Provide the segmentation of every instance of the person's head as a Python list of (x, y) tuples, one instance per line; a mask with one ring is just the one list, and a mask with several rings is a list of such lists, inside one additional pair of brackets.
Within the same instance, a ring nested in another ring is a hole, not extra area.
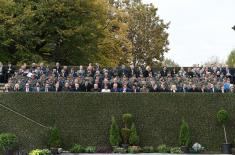
[(40, 87), (40, 83), (38, 81), (36, 84), (36, 87)]
[(130, 67), (133, 71), (134, 68), (134, 64), (131, 64)]
[(69, 83), (67, 81), (65, 84), (65, 88), (68, 88), (69, 87)]
[(17, 82), (15, 85), (15, 90), (19, 90), (19, 84)]
[(60, 82), (58, 80), (55, 85), (57, 89), (58, 88), (60, 87)]
[(60, 63), (58, 62), (56, 62), (56, 67), (60, 67)]
[(123, 88), (127, 88), (127, 84), (123, 84)]
[(81, 64), (79, 67), (80, 70), (83, 70), (83, 66)]
[(108, 85), (104, 85), (104, 89), (108, 89)]
[(118, 87), (117, 83), (114, 83), (113, 86), (114, 90), (115, 89)]
[(27, 88), (29, 88), (29, 83), (26, 83), (25, 86)]
[(79, 83), (75, 83), (75, 88), (79, 88), (80, 84), (79, 86)]
[(45, 88), (49, 88), (49, 84), (47, 83), (46, 82)]
[(98, 84), (95, 83), (94, 85), (94, 89), (98, 89)]

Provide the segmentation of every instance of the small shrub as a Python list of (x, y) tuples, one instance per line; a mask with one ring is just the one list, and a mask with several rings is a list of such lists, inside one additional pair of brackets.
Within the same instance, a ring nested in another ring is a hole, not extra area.
[(129, 146), (128, 149), (128, 153), (140, 153), (141, 152), (141, 148), (138, 146)]
[(119, 145), (121, 141), (120, 133), (119, 128), (114, 117), (112, 117), (112, 123), (111, 127), (109, 131), (109, 140), (111, 145), (114, 146), (119, 146)]
[(85, 153), (95, 153), (96, 151), (96, 147), (90, 146), (89, 146), (85, 148)]
[(137, 131), (134, 123), (133, 122), (131, 127), (129, 141), (130, 145), (138, 145), (139, 143), (139, 136), (137, 135)]
[(157, 151), (160, 153), (169, 153), (170, 151), (170, 150), (165, 144), (161, 144), (163, 145), (159, 145), (157, 148)]
[(190, 142), (190, 134), (189, 127), (187, 123), (188, 122), (186, 122), (183, 120), (180, 127), (180, 133), (179, 138), (180, 142), (180, 146), (188, 146)]
[(17, 144), (18, 143), (16, 135), (9, 133), (3, 133), (1, 134), (0, 135), (0, 150), (5, 150), (15, 147)]
[(154, 151), (154, 147), (152, 146), (146, 146), (142, 148), (142, 152), (145, 153), (153, 153)]
[(31, 155), (52, 155), (52, 153), (47, 149), (42, 150), (40, 149), (35, 149), (37, 150), (33, 150), (28, 154)]
[(126, 129), (127, 128), (132, 124), (132, 114), (126, 113), (127, 114), (123, 114), (122, 119)]
[(114, 147), (113, 152), (114, 153), (127, 153), (127, 150), (125, 148), (119, 147)]
[(204, 151), (204, 147), (200, 144), (198, 143), (194, 143), (194, 146), (193, 144), (192, 149), (193, 153), (199, 153)]
[(48, 143), (49, 147), (52, 148), (52, 147), (57, 148), (61, 146), (61, 142), (59, 130), (58, 128), (52, 128), (50, 131)]
[(85, 148), (78, 144), (75, 144), (70, 150), (71, 153), (85, 153)]
[(175, 154), (181, 154), (182, 152), (180, 147), (173, 147), (171, 148), (170, 149), (170, 153)]
[(222, 109), (217, 112), (217, 117), (218, 121), (222, 124), (224, 131), (223, 129), (224, 133), (224, 136), (226, 144), (228, 143), (227, 134), (225, 126), (229, 119), (229, 114), (226, 110)]
[(126, 128), (122, 128), (121, 131), (122, 139), (124, 144), (128, 144), (130, 133), (130, 129)]

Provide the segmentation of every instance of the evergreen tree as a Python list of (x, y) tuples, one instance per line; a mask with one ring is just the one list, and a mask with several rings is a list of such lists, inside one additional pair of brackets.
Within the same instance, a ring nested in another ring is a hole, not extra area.
[(130, 130), (130, 134), (129, 141), (130, 145), (138, 145), (139, 143), (139, 136), (138, 136), (136, 128), (134, 123), (133, 122)]
[(119, 129), (119, 128), (116, 121), (114, 117), (112, 117), (112, 122), (111, 127), (109, 131), (109, 140), (111, 145), (114, 146), (118, 146), (120, 144), (121, 140)]

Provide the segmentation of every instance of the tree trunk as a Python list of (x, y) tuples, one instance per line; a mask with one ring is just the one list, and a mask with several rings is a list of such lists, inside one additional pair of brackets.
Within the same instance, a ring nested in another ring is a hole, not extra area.
[(225, 127), (225, 125), (223, 123), (224, 135), (226, 144), (228, 144), (227, 135)]

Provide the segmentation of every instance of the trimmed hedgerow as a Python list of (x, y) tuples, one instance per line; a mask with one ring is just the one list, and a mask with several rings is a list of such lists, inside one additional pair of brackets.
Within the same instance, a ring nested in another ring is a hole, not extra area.
[[(10, 93), (8, 94), (0, 94), (0, 103), (17, 111), (47, 126), (51, 127), (55, 126), (60, 129), (60, 133), (62, 145), (65, 149), (75, 144), (80, 144), (83, 146), (96, 146), (97, 148), (110, 146), (109, 141), (110, 118), (114, 116), (117, 120), (118, 125), (121, 126), (122, 122), (121, 117), (123, 113), (131, 113), (134, 118), (140, 141), (140, 146), (152, 146), (156, 148), (161, 144), (165, 144), (168, 146), (179, 146), (179, 131), (182, 118), (185, 118), (190, 127), (191, 139), (192, 142), (199, 142), (210, 151), (219, 151), (221, 142), (223, 144), (223, 130), (217, 120), (216, 115), (217, 111), (224, 107), (230, 114), (230, 119), (235, 121), (235, 94), (217, 94), (187, 93), (189, 94), (178, 93), (174, 94), (170, 93), (157, 93), (121, 94), (81, 93), (26, 93)], [(23, 147), (29, 150), (36, 148), (46, 148), (48, 140), (48, 129), (45, 129), (7, 110), (0, 107), (0, 132), (8, 132), (15, 133)], [(228, 141), (232, 141), (235, 134), (235, 129), (232, 121), (228, 121), (227, 127)]]

